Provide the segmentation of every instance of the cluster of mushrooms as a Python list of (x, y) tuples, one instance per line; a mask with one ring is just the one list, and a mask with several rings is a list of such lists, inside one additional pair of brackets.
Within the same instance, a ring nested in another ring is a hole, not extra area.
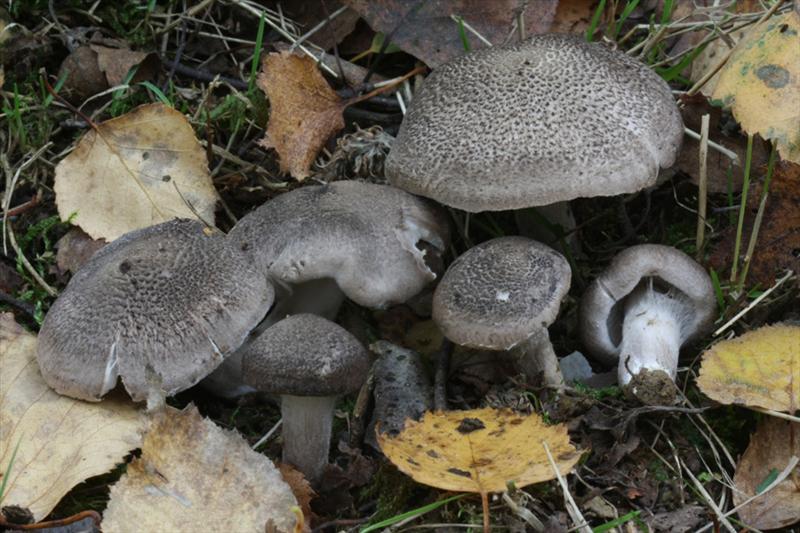
[[(555, 389), (565, 386), (548, 331), (570, 286), (570, 266), (561, 253), (522, 235), (494, 239), (467, 250), (440, 276), (451, 233), (446, 206), (470, 212), (512, 210), (536, 206), (563, 212), (569, 199), (630, 193), (655, 185), (659, 169), (673, 164), (684, 130), (668, 85), (646, 67), (622, 53), (572, 36), (542, 35), (513, 46), (475, 51), (435, 70), (417, 92), (385, 165), (389, 186), (353, 181), (305, 186), (277, 196), (240, 220), (227, 235), (196, 221), (177, 219), (126, 234), (99, 251), (73, 278), (49, 311), (39, 335), (38, 359), (44, 378), (58, 393), (97, 402), (120, 381), (133, 400), (155, 402), (201, 382), (215, 393), (230, 397), (254, 390), (281, 396), (284, 459), (300, 468), (310, 480), (318, 479), (327, 461), (335, 399), (362, 387), (372, 363), (371, 355), (353, 335), (333, 322), (344, 299), (375, 310), (408, 301), (440, 277), (433, 296), (432, 318), (454, 344), (513, 353), (521, 371)], [(680, 346), (706, 329), (715, 314), (712, 284), (704, 270), (684, 253), (667, 246), (648, 244), (625, 249), (583, 295), (579, 325), (585, 348), (602, 364), (618, 364), (618, 382), (647, 403), (672, 399)], [(378, 342), (379, 362), (414, 359), (414, 353)], [(394, 404), (383, 400), (379, 382), (375, 407), (392, 410)], [(407, 386), (419, 386), (419, 356)], [(393, 376), (384, 386), (404, 386), (402, 376)]]

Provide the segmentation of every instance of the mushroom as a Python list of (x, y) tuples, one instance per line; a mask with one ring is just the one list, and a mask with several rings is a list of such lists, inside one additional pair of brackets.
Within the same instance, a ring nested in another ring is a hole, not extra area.
[(579, 36), (553, 34), (536, 36), (515, 45), (476, 50), (436, 69), (416, 92), (384, 166), (389, 183), (408, 191), (469, 212), (508, 210), (548, 205), (581, 197), (607, 196), (635, 192), (655, 184), (659, 169), (673, 165), (684, 134), (681, 117), (668, 85), (644, 64), (603, 44), (587, 42)]
[(585, 347), (605, 364), (618, 364), (618, 382), (629, 392), (646, 404), (668, 404), (675, 400), (674, 380), (676, 376), (680, 346), (702, 335), (713, 322), (715, 311), (715, 296), (711, 279), (703, 268), (683, 252), (665, 245), (644, 244), (628, 248), (617, 255), (603, 274), (592, 282), (582, 298), (580, 313), (580, 330)]
[[(438, 276), (432, 265), (438, 265), (449, 240), (449, 228), (444, 211), (431, 203), (393, 187), (353, 181), (340, 181), (328, 185), (306, 186), (278, 196), (241, 219), (228, 235), (234, 244), (248, 255), (258, 270), (275, 283), (279, 292), (276, 305), (267, 320), (269, 325), (289, 314), (304, 313), (322, 314), (332, 320), (345, 296), (360, 305), (371, 308), (384, 308), (410, 299)], [(241, 355), (235, 354), (204, 382), (213, 393), (225, 396), (235, 396), (247, 391), (242, 385)]]
[(459, 257), (448, 269), (435, 291), (433, 301), (433, 319), (447, 338), (462, 346), (495, 350), (514, 350), (522, 371), (532, 378), (543, 372), (544, 384), (559, 388), (563, 383), (556, 356), (551, 345), (547, 328), (556, 319), (561, 301), (569, 290), (571, 273), (568, 263), (559, 253), (540, 243), (523, 237), (502, 237), (485, 242), (470, 249)]
[(255, 271), (238, 249), (228, 246), (224, 234), (207, 228), (198, 221), (177, 219), (128, 233), (98, 251), (75, 275), (48, 312), (41, 329), (38, 342), (38, 362), (45, 381), (60, 394), (96, 402), (115, 386), (119, 377), (133, 400), (140, 401), (162, 393), (172, 395), (195, 384), (223, 361), (227, 354), (236, 349), (264, 316), (273, 299), (273, 287)]
[(338, 397), (357, 390), (366, 379), (370, 364), (369, 353), (354, 336), (333, 322), (314, 315), (300, 314), (283, 319), (268, 328), (242, 350), (242, 360), (245, 382), (259, 391), (281, 396), (283, 451), (283, 461), (293, 464), (312, 482), (318, 480), (327, 462), (331, 436), (334, 405)]

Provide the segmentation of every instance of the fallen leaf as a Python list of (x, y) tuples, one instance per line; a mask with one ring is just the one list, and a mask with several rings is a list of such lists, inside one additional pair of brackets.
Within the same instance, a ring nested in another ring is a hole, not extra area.
[(302, 473), (289, 464), (285, 463), (278, 463), (277, 466), (284, 481), (288, 484), (298, 503), (302, 511), (305, 518), (306, 522), (310, 522), (312, 517), (311, 502), (317, 495)]
[(62, 273), (69, 272), (74, 273), (78, 271), (96, 252), (107, 244), (104, 239), (95, 240), (90, 237), (80, 228), (74, 227), (69, 230), (64, 236), (60, 238), (56, 244), (56, 263), (58, 268)]
[[(778, 162), (775, 168), (755, 249), (748, 274), (748, 283), (754, 286), (758, 284), (763, 288), (770, 286), (787, 270), (800, 273), (800, 182), (800, 165), (784, 162)], [(732, 264), (736, 238), (736, 226), (730, 226), (723, 231), (719, 242), (710, 258), (711, 265), (718, 271), (726, 271)], [(763, 184), (759, 183), (753, 187), (748, 196), (744, 225), (745, 230), (744, 237), (748, 239), (758, 208)], [(742, 246), (742, 254), (747, 246)]]
[(597, 0), (559, 0), (554, 18), (553, 23), (549, 31), (553, 33), (582, 33), (589, 27), (590, 21), (596, 9)]
[[(729, 173), (732, 179), (730, 180), (731, 190), (735, 192), (741, 190), (743, 171), (746, 157), (747, 137), (735, 132), (730, 133), (721, 128), (722, 108), (711, 106), (706, 97), (702, 95), (681, 97), (681, 114), (686, 127), (696, 132), (700, 132), (702, 115), (709, 114), (709, 139), (734, 152), (739, 157), (736, 162), (717, 150), (709, 147), (707, 159), (707, 169), (708, 191), (714, 193), (727, 193), (729, 184)], [(699, 141), (685, 135), (676, 163), (677, 167), (691, 177), (693, 183), (697, 184), (699, 176)], [(753, 144), (751, 168), (756, 169), (767, 163), (768, 155), (763, 143), (757, 140)]]
[[(508, 39), (516, 40), (518, 35), (511, 35), (518, 15), (523, 11), (526, 35), (540, 34), (548, 31), (555, 17), (558, 0), (541, 0), (534, 2), (523, 2), (519, 0), (497, 0), (490, 2), (479, 0), (454, 0), (446, 2), (410, 2), (406, 0), (344, 0), (345, 4), (358, 12), (374, 30), (391, 36), (392, 43), (434, 68), (466, 53), (461, 35), (459, 25), (450, 15), (455, 15), (463, 18), (464, 22), (494, 45), (501, 45)], [(486, 47), (476, 35), (465, 29), (466, 37), (471, 50)]]
[(42, 379), (36, 361), (36, 337), (17, 324), (10, 313), (2, 313), (0, 317), (0, 441), (0, 485), (6, 481), (6, 491), (0, 498), (3, 505), (16, 505), (30, 509), (37, 521), (43, 519), (71, 488), (89, 477), (105, 473), (121, 462), (127, 453), (140, 445), (144, 419), (131, 402), (109, 398), (100, 403), (87, 403), (56, 394)]
[(94, 239), (103, 238), (110, 241), (127, 232), (176, 218), (197, 218), (196, 212), (205, 222), (213, 224), (215, 207), (218, 197), (208, 170), (205, 153), (196, 138), (190, 124), (183, 114), (159, 103), (141, 106), (122, 116), (102, 123), (84, 135), (73, 151), (57, 165), (54, 186), (58, 210), (62, 220), (68, 220), (75, 213), (73, 221)]
[(705, 507), (700, 505), (690, 505), (686, 504), (672, 511), (662, 512), (654, 515), (649, 522), (652, 531), (656, 531), (660, 533), (684, 533), (688, 531), (695, 531), (702, 525), (710, 520), (709, 510)]
[(270, 115), (266, 137), (258, 143), (265, 148), (273, 148), (278, 152), (281, 171), (287, 172), (300, 181), (309, 176), (311, 166), (317, 154), (329, 137), (344, 128), (343, 110), (346, 104), (327, 83), (313, 60), (306, 56), (298, 56), (288, 51), (270, 54), (264, 59), (257, 85), (266, 92), (270, 103)]
[(78, 104), (95, 94), (99, 93), (108, 88), (108, 81), (98, 65), (96, 52), (87, 45), (78, 47), (69, 54), (62, 62), (58, 72), (58, 79), (65, 79), (59, 93), (69, 101)]
[[(768, 485), (771, 473), (780, 473), (786, 468), (793, 456), (800, 457), (800, 424), (773, 417), (766, 417), (752, 436), (748, 447), (737, 464), (734, 480), (733, 503), (737, 507)], [(796, 481), (800, 470), (796, 470), (772, 489), (738, 510), (739, 517), (746, 525), (756, 529), (767, 530), (787, 527), (800, 521), (800, 490)]]
[(427, 412), (421, 421), (407, 420), (404, 429), (395, 437), (378, 432), (378, 441), (382, 451), (398, 468), (418, 482), (445, 490), (484, 493), (507, 491), (507, 482), (512, 481), (520, 487), (557, 478), (547, 458), (543, 442), (547, 444), (561, 474), (566, 476), (582, 455), (570, 444), (566, 425), (546, 425), (538, 415), (520, 415), (512, 411), (484, 408), (465, 411)]
[(713, 99), (732, 109), (735, 118), (748, 133), (758, 134), (777, 143), (778, 151), (784, 159), (800, 163), (800, 65), (800, 14), (792, 10), (780, 16), (776, 16), (755, 27), (736, 45), (730, 58), (722, 70), (716, 87), (713, 93)]
[(800, 326), (779, 324), (781, 325), (765, 326), (736, 338), (719, 342), (704, 353), (697, 385), (703, 393), (719, 403), (743, 405), (793, 413), (800, 404)]
[(131, 68), (138, 67), (130, 82), (132, 84), (153, 77), (158, 66), (158, 59), (157, 54), (131, 50), (126, 48), (112, 48), (91, 43), (90, 47), (97, 55), (97, 65), (104, 74), (109, 85), (114, 86), (124, 83)]
[(298, 502), (278, 470), (266, 456), (254, 452), (237, 432), (224, 430), (200, 415), (196, 407), (190, 405), (182, 411), (169, 407), (153, 416), (144, 439), (141, 457), (133, 460), (122, 477), (110, 490), (110, 500), (103, 516), (103, 531), (107, 533), (153, 531), (211, 531), (264, 532), (269, 520), (279, 531), (292, 532), (297, 522), (292, 510)]

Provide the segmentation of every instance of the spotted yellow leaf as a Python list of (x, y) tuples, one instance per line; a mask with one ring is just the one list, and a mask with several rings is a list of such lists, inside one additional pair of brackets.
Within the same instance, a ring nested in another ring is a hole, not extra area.
[(570, 443), (565, 425), (546, 425), (538, 415), (522, 415), (509, 410), (483, 409), (465, 411), (429, 412), (419, 421), (408, 420), (403, 431), (394, 437), (378, 432), (378, 441), (383, 452), (398, 468), (418, 482), (446, 490), (481, 493), (506, 491), (508, 482), (512, 481), (519, 487), (554, 479), (556, 475), (548, 459), (544, 444), (545, 442), (561, 474), (566, 475), (580, 458), (580, 454)]
[(800, 15), (793, 9), (782, 15), (774, 17), (755, 27), (736, 45), (730, 58), (720, 74), (712, 98), (731, 108), (735, 117), (745, 131), (775, 141), (782, 158), (800, 164), (800, 71)]
[(740, 337), (720, 342), (704, 353), (697, 384), (704, 394), (722, 404), (734, 404), (771, 409), (776, 411), (793, 412), (800, 407), (800, 326), (784, 325), (764, 326)]

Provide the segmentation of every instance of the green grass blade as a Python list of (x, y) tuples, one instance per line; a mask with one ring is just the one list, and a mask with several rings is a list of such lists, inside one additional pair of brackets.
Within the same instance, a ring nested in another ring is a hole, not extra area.
[(248, 92), (252, 92), (254, 90), (256, 77), (260, 62), (260, 58), (262, 50), (265, 24), (265, 12), (262, 12), (257, 32), (256, 41), (249, 79), (248, 82)]
[(138, 84), (145, 87), (155, 94), (158, 99), (166, 106), (173, 107), (172, 103), (166, 95), (156, 86), (152, 83), (148, 81), (143, 81)]
[(671, 21), (672, 15), (674, 8), (674, 0), (665, 0), (661, 20), (661, 25), (666, 25)]
[(711, 278), (719, 309), (720, 314), (724, 313), (725, 307), (725, 300), (718, 274), (712, 267), (709, 273)]
[(462, 17), (457, 17), (457, 21), (459, 34), (463, 47), (466, 52), (469, 52), (471, 49), (464, 25), (464, 21)]
[(22, 438), (22, 434), (20, 436), (10, 458), (8, 466), (2, 476), (2, 481), (0, 481), (0, 502), (1, 504), (4, 498), (7, 485), (13, 465), (15, 461), (19, 446), (20, 446)]
[(633, 511), (616, 519), (609, 522), (603, 524), (592, 529), (593, 533), (603, 533), (623, 524), (633, 520), (636, 520), (641, 513), (641, 511)]
[(692, 63), (697, 56), (706, 48), (707, 44), (696, 48), (690, 53), (683, 57), (679, 63), (668, 68), (662, 69), (657, 69), (658, 73), (664, 80), (668, 82), (678, 78), (681, 72)]
[(361, 529), (359, 533), (369, 533), (373, 531), (376, 531), (412, 517), (420, 516), (438, 508), (448, 503), (462, 498), (466, 496), (466, 494), (460, 494), (450, 497), (401, 514), (392, 517), (377, 523), (368, 526), (363, 529)]
[(611, 39), (616, 40), (618, 35), (622, 28), (622, 26), (632, 12), (638, 5), (640, 0), (628, 0), (615, 26), (614, 34)]
[(732, 284), (736, 279), (738, 273), (739, 253), (740, 255), (743, 228), (749, 187), (750, 185), (750, 175), (752, 159), (753, 145), (754, 134), (749, 134), (747, 144), (743, 179), (738, 220), (733, 254), (730, 280)]
[(590, 24), (586, 31), (585, 37), (588, 42), (592, 42), (594, 34), (599, 24), (600, 19), (603, 12), (606, 4), (606, 0), (600, 0), (600, 1), (591, 19)]

